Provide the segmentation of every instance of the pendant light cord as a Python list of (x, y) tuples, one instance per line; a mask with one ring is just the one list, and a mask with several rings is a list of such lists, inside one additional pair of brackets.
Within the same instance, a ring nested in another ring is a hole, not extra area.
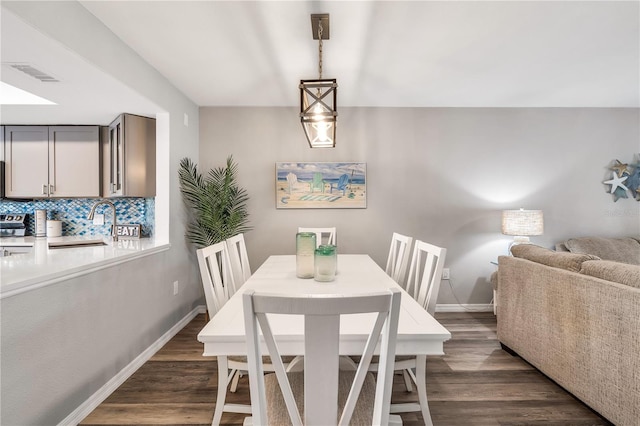
[(322, 36), (323, 32), (322, 21), (320, 18), (318, 28), (319, 49), (319, 78), (321, 81), (322, 77), (322, 57), (323, 45)]

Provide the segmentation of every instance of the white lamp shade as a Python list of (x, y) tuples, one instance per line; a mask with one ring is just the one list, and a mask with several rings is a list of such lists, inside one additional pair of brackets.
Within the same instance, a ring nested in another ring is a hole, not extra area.
[(502, 233), (506, 235), (519, 236), (531, 236), (542, 235), (544, 227), (543, 220), (543, 212), (540, 210), (528, 210), (520, 209), (518, 210), (504, 210), (502, 213)]

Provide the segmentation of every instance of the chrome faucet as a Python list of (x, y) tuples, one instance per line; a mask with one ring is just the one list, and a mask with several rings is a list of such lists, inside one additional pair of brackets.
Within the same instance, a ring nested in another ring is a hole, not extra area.
[(112, 216), (111, 235), (113, 241), (118, 241), (118, 238), (116, 234), (116, 226), (117, 222), (116, 213), (116, 208), (114, 204), (110, 201), (106, 200), (102, 200), (97, 202), (93, 205), (87, 218), (89, 220), (93, 220), (97, 206), (102, 205), (100, 204), (105, 204), (110, 206), (112, 211)]

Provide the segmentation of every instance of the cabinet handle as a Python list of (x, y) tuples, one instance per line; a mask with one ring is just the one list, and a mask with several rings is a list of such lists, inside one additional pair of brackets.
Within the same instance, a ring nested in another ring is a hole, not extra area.
[(113, 183), (111, 185), (111, 193), (116, 193), (117, 188), (117, 184)]
[(47, 191), (48, 185), (44, 184), (42, 186), (42, 195), (48, 195)]
[(49, 187), (49, 195), (52, 195), (54, 193), (55, 187), (55, 186), (50, 184)]

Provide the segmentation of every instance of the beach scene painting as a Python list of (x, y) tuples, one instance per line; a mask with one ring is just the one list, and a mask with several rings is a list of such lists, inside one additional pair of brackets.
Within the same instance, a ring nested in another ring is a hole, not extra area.
[(366, 163), (356, 162), (277, 162), (276, 167), (276, 207), (284, 209), (307, 208), (366, 208)]

